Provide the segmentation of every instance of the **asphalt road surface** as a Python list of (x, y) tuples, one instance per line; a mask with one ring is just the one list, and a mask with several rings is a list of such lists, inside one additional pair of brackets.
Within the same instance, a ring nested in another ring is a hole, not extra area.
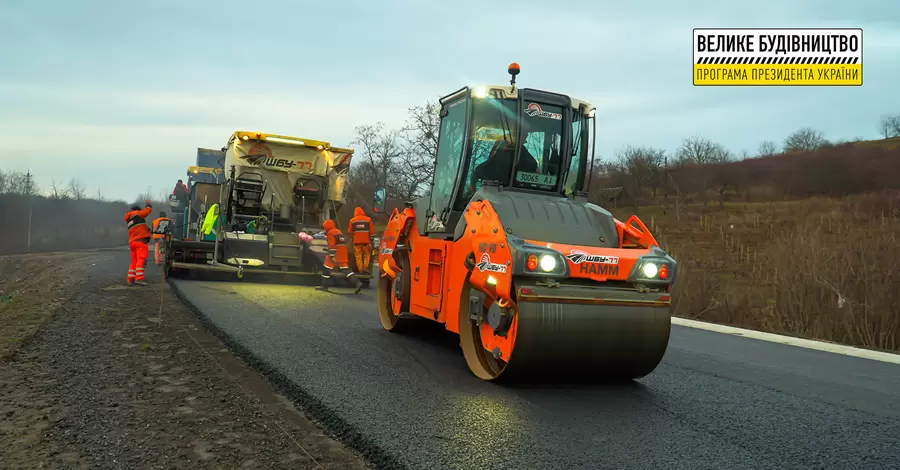
[(397, 464), (417, 468), (640, 468), (669, 469), (810, 468), (859, 469), (900, 468), (900, 365), (891, 364), (683, 327), (673, 326), (669, 349), (660, 367), (647, 377), (626, 385), (572, 384), (507, 388), (478, 380), (467, 369), (456, 337), (425, 321), (414, 333), (399, 335), (382, 330), (377, 316), (374, 287), (357, 296), (318, 292), (309, 287), (176, 280), (176, 287), (216, 326), (280, 374), (303, 396), (315, 403), (313, 413), (340, 434), (359, 433), (368, 439), (355, 444), (377, 454), (376, 463), (383, 466)]

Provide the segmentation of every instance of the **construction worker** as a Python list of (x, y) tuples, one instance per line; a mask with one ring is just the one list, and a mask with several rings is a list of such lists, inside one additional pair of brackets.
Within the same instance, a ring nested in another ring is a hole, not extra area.
[(131, 257), (127, 280), (128, 285), (147, 285), (144, 275), (144, 269), (148, 253), (149, 243), (152, 235), (150, 229), (146, 223), (146, 218), (152, 211), (151, 200), (146, 200), (144, 210), (137, 205), (132, 206), (130, 211), (125, 214), (124, 220), (127, 224)]
[(186, 185), (184, 184), (182, 179), (179, 179), (175, 186), (172, 194), (176, 196), (176, 197), (180, 203), (185, 204), (188, 202), (189, 195), (189, 191)]
[(171, 225), (171, 219), (167, 218), (166, 212), (160, 210), (159, 217), (153, 220), (152, 225), (152, 238), (154, 241), (154, 249), (155, 265), (162, 265), (163, 259), (161, 248), (161, 245), (164, 241), (165, 237), (165, 233), (157, 233), (157, 229), (162, 221), (168, 221)]
[(348, 261), (348, 248), (344, 236), (331, 219), (327, 219), (323, 224), (323, 228), (326, 232), (327, 246), (327, 251), (324, 263), (324, 271), (321, 276), (322, 280), (320, 285), (315, 289), (328, 291), (331, 280), (331, 276), (336, 272), (348, 272), (347, 277), (354, 279), (356, 286), (356, 293), (360, 292), (362, 288), (362, 284), (359, 279), (355, 277), (353, 272), (349, 270)]
[(367, 216), (361, 207), (355, 207), (354, 217), (350, 219), (348, 227), (348, 232), (351, 236), (353, 247), (353, 252), (358, 273), (368, 271), (371, 262), (372, 250), (372, 238), (374, 235), (374, 226), (370, 217)]
[(188, 187), (184, 183), (182, 179), (179, 179), (174, 188), (172, 193), (176, 198), (177, 204), (174, 208), (177, 220), (181, 221), (180, 225), (184, 224), (183, 218), (185, 217), (184, 213), (189, 203), (190, 195)]

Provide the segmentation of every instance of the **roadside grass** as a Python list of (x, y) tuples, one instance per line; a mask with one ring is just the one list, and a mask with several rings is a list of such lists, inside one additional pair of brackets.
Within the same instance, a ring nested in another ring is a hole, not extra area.
[(0, 326), (0, 360), (4, 360), (13, 355), (21, 345), (38, 332), (51, 318), (59, 301), (57, 297), (63, 284), (69, 281), (64, 275), (71, 272), (71, 264), (75, 256), (64, 254), (37, 254), (0, 257)]
[[(653, 232), (657, 239), (680, 263), (679, 278), (673, 291), (675, 316), (874, 349), (900, 351), (900, 228), (900, 193), (878, 193), (842, 199), (816, 198), (798, 201), (763, 203), (737, 203), (709, 206), (705, 212), (700, 204), (682, 207), (677, 217), (671, 209), (664, 215), (661, 206), (640, 208), (637, 213)], [(616, 217), (625, 218), (631, 213), (626, 209), (615, 209)]]

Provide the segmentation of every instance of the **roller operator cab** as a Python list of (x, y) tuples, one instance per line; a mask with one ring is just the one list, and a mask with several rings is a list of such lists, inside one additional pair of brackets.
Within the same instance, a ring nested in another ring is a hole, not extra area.
[[(555, 375), (634, 380), (655, 370), (667, 348), (670, 330), (671, 286), (676, 278), (677, 262), (663, 251), (643, 223), (634, 215), (624, 223), (588, 200), (585, 191), (592, 170), (595, 106), (559, 93), (516, 87), (517, 63), (509, 66), (510, 85), (465, 87), (441, 99), (439, 143), (431, 193), (392, 212), (378, 249), (379, 281), (379, 313), (383, 328), (395, 332), (412, 314), (445, 324), (446, 329), (458, 333), (466, 362), (474, 375), (487, 380)], [(382, 213), (387, 196), (381, 187), (375, 194), (376, 210)]]

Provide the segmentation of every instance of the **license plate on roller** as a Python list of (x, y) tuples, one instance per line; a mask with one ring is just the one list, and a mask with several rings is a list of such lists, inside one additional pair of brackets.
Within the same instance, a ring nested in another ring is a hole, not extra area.
[(521, 183), (526, 183), (551, 186), (556, 184), (556, 175), (546, 175), (534, 173), (524, 172), (519, 171), (516, 175), (517, 181)]

